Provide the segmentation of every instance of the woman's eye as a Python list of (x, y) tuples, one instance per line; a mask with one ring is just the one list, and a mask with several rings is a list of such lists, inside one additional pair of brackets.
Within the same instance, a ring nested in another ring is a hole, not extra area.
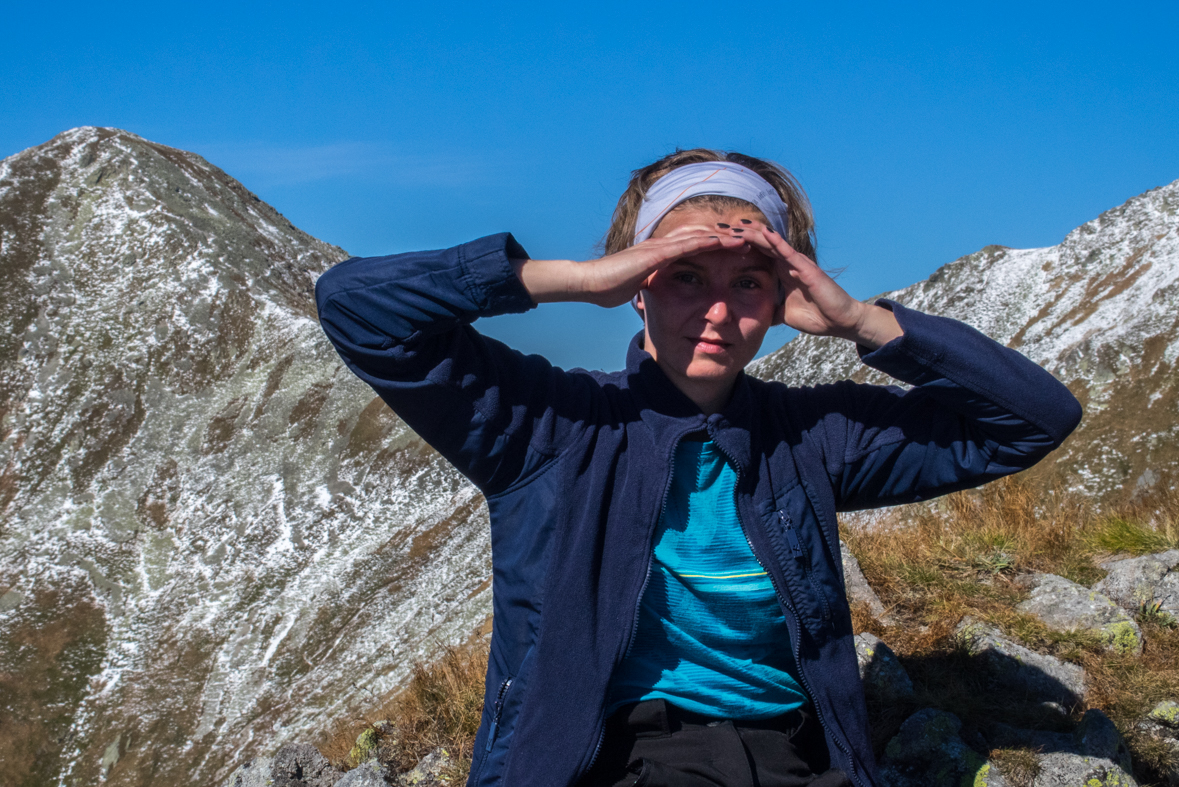
[(685, 283), (695, 283), (699, 281), (698, 277), (692, 273), (684, 271), (674, 274), (674, 281)]
[(737, 286), (743, 289), (757, 289), (761, 287), (761, 283), (754, 279), (743, 279), (738, 281)]

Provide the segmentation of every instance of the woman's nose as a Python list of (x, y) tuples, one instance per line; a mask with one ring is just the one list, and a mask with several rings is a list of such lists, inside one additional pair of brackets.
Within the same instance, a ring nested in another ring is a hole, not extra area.
[(706, 314), (707, 319), (714, 324), (722, 324), (728, 321), (731, 316), (731, 311), (727, 302), (724, 298), (714, 298), (713, 301)]

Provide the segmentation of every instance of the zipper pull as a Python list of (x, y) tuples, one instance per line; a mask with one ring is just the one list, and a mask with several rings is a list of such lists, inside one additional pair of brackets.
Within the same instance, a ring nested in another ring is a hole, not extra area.
[(497, 730), (504, 704), (505, 696), (512, 683), (513, 678), (507, 678), (500, 686), (495, 703), (492, 723), (489, 727), (486, 742), (485, 751), (490, 752), (494, 744)]
[(800, 559), (803, 557), (803, 551), (794, 529), (792, 521), (789, 516), (783, 509), (777, 512), (781, 522), (794, 557)]

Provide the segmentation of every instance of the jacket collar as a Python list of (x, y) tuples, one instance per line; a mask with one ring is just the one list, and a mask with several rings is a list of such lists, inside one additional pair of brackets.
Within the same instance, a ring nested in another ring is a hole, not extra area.
[(695, 403), (672, 383), (649, 353), (642, 347), (643, 331), (631, 339), (627, 354), (627, 375), (629, 388), (634, 392), (643, 423), (651, 430), (658, 448), (669, 455), (673, 444), (691, 431), (706, 430), (722, 451), (743, 472), (748, 472), (751, 462), (750, 436), (754, 418), (754, 397), (748, 377), (743, 371), (738, 375), (731, 398), (722, 411), (706, 417)]

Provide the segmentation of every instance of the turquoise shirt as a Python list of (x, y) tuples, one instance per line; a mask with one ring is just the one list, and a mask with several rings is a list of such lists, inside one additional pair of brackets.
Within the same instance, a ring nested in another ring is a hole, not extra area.
[(683, 709), (719, 718), (754, 719), (777, 716), (804, 705), (808, 700), (793, 676), (794, 666), (786, 622), (769, 577), (754, 555), (741, 528), (735, 505), (736, 474), (712, 442), (683, 440), (676, 448), (671, 488), (657, 527), (649, 580), (641, 600), (638, 625), (632, 647), (611, 680), (608, 713), (630, 702), (660, 697)]

